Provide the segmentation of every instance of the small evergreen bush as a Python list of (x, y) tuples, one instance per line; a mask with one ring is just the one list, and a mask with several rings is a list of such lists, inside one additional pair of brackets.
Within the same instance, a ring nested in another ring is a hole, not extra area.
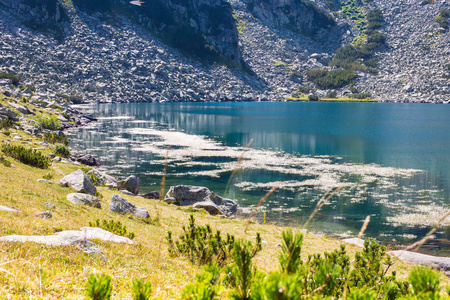
[(132, 283), (133, 285), (133, 300), (149, 300), (151, 296), (152, 288), (151, 284), (149, 282), (145, 282), (142, 278), (141, 280), (137, 279), (133, 279)]
[(111, 279), (110, 275), (101, 275), (99, 276), (95, 275), (91, 275), (88, 279), (88, 281), (85, 288), (87, 297), (93, 300), (107, 300), (111, 299), (112, 290)]
[(56, 156), (60, 156), (65, 158), (69, 158), (71, 155), (71, 153), (69, 147), (63, 144), (56, 144), (55, 147), (55, 154)]
[(351, 95), (350, 94), (350, 98), (359, 99), (366, 99), (371, 97), (371, 93), (356, 93)]
[[(190, 261), (201, 264), (206, 264), (215, 262), (221, 266), (225, 265), (228, 261), (234, 248), (235, 240), (234, 235), (227, 234), (226, 239), (224, 239), (218, 229), (214, 234), (210, 226), (211, 225), (201, 226), (196, 226), (194, 215), (190, 215), (189, 227), (182, 226), (184, 234), (180, 236), (180, 240), (174, 243), (171, 232), (169, 230), (167, 238), (169, 245), (169, 252), (174, 255), (181, 254), (187, 256)], [(254, 256), (257, 252), (261, 250), (261, 241), (260, 234), (257, 232), (256, 241), (256, 245), (254, 246), (252, 255)]]
[(48, 173), (42, 177), (44, 178), (42, 179), (51, 180), (53, 177), (53, 175), (49, 173)]
[(126, 226), (123, 226), (121, 222), (119, 221), (110, 220), (108, 223), (108, 221), (104, 219), (100, 222), (100, 221), (101, 220), (97, 219), (93, 222), (89, 222), (89, 226), (92, 227), (98, 227), (111, 232), (118, 235), (127, 237), (134, 240), (135, 234), (134, 232), (129, 232), (128, 234)]
[(54, 144), (59, 143), (68, 146), (69, 144), (69, 140), (66, 135), (62, 132), (57, 133), (53, 133), (45, 132), (43, 135), (43, 140), (49, 143)]
[(308, 100), (312, 102), (316, 102), (319, 101), (319, 97), (316, 95), (310, 94), (312, 95), (308, 95)]
[(3, 129), (8, 129), (14, 126), (14, 122), (9, 118), (5, 118), (0, 121), (0, 128)]
[(4, 154), (14, 158), (25, 164), (36, 167), (44, 169), (48, 168), (50, 165), (49, 159), (40, 152), (34, 149), (26, 148), (22, 146), (6, 145), (2, 145), (1, 150)]
[(7, 160), (3, 159), (1, 161), (0, 159), (0, 163), (6, 167), (11, 167), (12, 163)]
[(36, 116), (35, 119), (44, 129), (55, 130), (59, 130), (61, 129), (61, 125), (60, 123), (55, 116), (44, 116), (40, 115), (42, 116)]
[(306, 72), (308, 80), (312, 81), (317, 86), (322, 89), (336, 89), (341, 87), (352, 82), (357, 76), (355, 72), (351, 70), (338, 69), (329, 71), (325, 69), (314, 69)]

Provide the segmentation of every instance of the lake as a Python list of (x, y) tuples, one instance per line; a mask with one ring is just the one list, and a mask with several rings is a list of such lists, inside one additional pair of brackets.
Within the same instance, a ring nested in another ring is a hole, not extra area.
[[(205, 186), (220, 195), (237, 200), (241, 208), (239, 213), (243, 218), (250, 213), (263, 195), (275, 185), (279, 188), (259, 207), (256, 217), (257, 221), (275, 223), (283, 225), (300, 226), (305, 223), (320, 198), (329, 190), (344, 185), (345, 187), (324, 206), (309, 225), (311, 231), (328, 235), (351, 236), (357, 235), (366, 216), (372, 217), (364, 237), (373, 237), (386, 243), (408, 244), (423, 237), (449, 209), (450, 173), (450, 105), (379, 103), (132, 103), (128, 104), (103, 104), (81, 108), (99, 118), (97, 122), (70, 132), (71, 147), (78, 151), (96, 156), (102, 164), (102, 169), (121, 178), (133, 174), (140, 178), (141, 192), (159, 191), (168, 145), (168, 170), (166, 191), (170, 185), (183, 184)], [(436, 233), (436, 240), (428, 244), (424, 249), (449, 255), (450, 217)], [(230, 176), (235, 168), (239, 169), (230, 181)], [(242, 163), (236, 163), (242, 154)]]

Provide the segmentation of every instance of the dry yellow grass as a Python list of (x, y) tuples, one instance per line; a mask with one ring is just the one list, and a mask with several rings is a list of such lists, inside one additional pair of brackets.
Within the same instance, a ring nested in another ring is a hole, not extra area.
[[(47, 246), (34, 243), (0, 243), (0, 299), (85, 299), (84, 287), (89, 275), (93, 273), (107, 273), (113, 277), (113, 299), (131, 299), (131, 282), (133, 278), (144, 278), (152, 284), (155, 299), (179, 299), (182, 288), (194, 279), (199, 267), (190, 263), (185, 257), (172, 257), (168, 254), (166, 237), (168, 231), (172, 231), (175, 239), (181, 234), (181, 226), (188, 224), (189, 213), (185, 208), (168, 205), (157, 200), (148, 200), (143, 198), (121, 195), (129, 201), (147, 209), (153, 218), (159, 217), (159, 222), (148, 224), (138, 219), (109, 212), (109, 203), (113, 194), (118, 192), (103, 187), (97, 188), (103, 197), (101, 209), (75, 205), (66, 200), (66, 196), (73, 191), (69, 188), (63, 188), (56, 184), (38, 183), (37, 179), (51, 173), (54, 182), (58, 182), (63, 176), (78, 169), (75, 164), (57, 163), (48, 169), (43, 170), (25, 165), (13, 159), (6, 157), (15, 167), (6, 167), (0, 163), (0, 205), (17, 208), (21, 213), (0, 212), (0, 236), (15, 234), (26, 235), (50, 235), (59, 230), (77, 230), (98, 219), (102, 219), (119, 221), (127, 227), (128, 232), (135, 232), (134, 246), (94, 240), (105, 256), (87, 254), (74, 247)], [(258, 268), (267, 272), (278, 269), (278, 257), (280, 250), (282, 228), (274, 225), (250, 224), (246, 233), (244, 227), (246, 220), (237, 219), (233, 220), (210, 216), (202, 211), (193, 213), (198, 224), (210, 224), (213, 229), (219, 229), (224, 234), (229, 233), (241, 238), (254, 241), (257, 232), (260, 232), (263, 242), (263, 250), (255, 257), (254, 261)], [(303, 256), (330, 251), (339, 247), (340, 241), (308, 234), (304, 237)], [(42, 219), (35, 217), (36, 213), (48, 210), (42, 203), (49, 202), (55, 205), (52, 219)], [(25, 140), (13, 142), (37, 147), (38, 139), (20, 132)], [(399, 277), (405, 277), (411, 266), (397, 261), (393, 270), (399, 270)], [(347, 245), (347, 249), (351, 257), (359, 249), (355, 246)], [(14, 140), (0, 132), (0, 140)], [(49, 153), (51, 149), (45, 149), (43, 153)]]

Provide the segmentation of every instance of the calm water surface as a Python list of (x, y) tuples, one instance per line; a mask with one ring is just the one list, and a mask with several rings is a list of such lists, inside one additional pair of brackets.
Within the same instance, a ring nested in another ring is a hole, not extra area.
[[(79, 151), (96, 155), (109, 173), (121, 177), (128, 173), (140, 176), (142, 193), (159, 189), (167, 146), (170, 146), (167, 185), (189, 184), (206, 186), (217, 193), (237, 200), (242, 208), (241, 215), (248, 214), (264, 194), (273, 186), (280, 187), (257, 212), (257, 219), (262, 222), (264, 211), (268, 222), (295, 225), (303, 224), (322, 195), (329, 189), (343, 185), (347, 186), (322, 209), (311, 225), (313, 231), (352, 237), (357, 234), (365, 217), (370, 214), (371, 221), (365, 235), (387, 242), (409, 243), (424, 236), (444, 213), (449, 210), (450, 172), (450, 105), (353, 103), (174, 103), (150, 104), (113, 104), (82, 108), (94, 113), (100, 120), (94, 124), (71, 132), (71, 146)], [(450, 234), (449, 219), (436, 234), (437, 240), (427, 247), (433, 251), (448, 251), (450, 247), (445, 246)], [(232, 172), (237, 166), (237, 160), (251, 139), (254, 143), (245, 153), (241, 169), (231, 181), (227, 191), (226, 186)]]

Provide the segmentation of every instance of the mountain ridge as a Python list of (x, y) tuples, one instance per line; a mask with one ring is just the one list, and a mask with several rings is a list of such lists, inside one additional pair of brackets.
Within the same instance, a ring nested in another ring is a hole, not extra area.
[[(224, 36), (217, 38), (231, 44), (222, 48), (206, 37), (217, 53), (229, 59), (219, 64), (205, 63), (170, 46), (164, 38), (164, 29), (150, 30), (141, 24), (146, 20), (133, 20), (125, 14), (90, 13), (74, 8), (66, 8), (67, 20), (61, 13), (47, 14), (34, 10), (24, 13), (30, 7), (8, 0), (0, 0), (0, 33), (1, 37), (0, 60), (1, 71), (14, 72), (22, 76), (24, 83), (36, 86), (37, 92), (43, 95), (60, 92), (80, 95), (89, 101), (112, 102), (140, 101), (145, 102), (176, 101), (273, 101), (287, 98), (298, 93), (299, 87), (311, 87), (308, 92), (324, 98), (331, 90), (319, 90), (305, 75), (306, 71), (313, 69), (334, 69), (327, 66), (337, 49), (361, 37), (361, 31), (352, 19), (344, 17), (342, 11), (333, 13), (334, 24), (316, 34), (303, 35), (286, 26), (282, 26), (272, 18), (264, 19), (248, 9), (248, 1), (234, 0), (227, 2), (237, 24), (226, 29), (231, 35), (238, 34), (238, 46)], [(450, 7), (446, 1), (424, 6), (420, 0), (387, 2), (382, 0), (376, 0), (361, 9), (380, 8), (386, 18), (380, 32), (386, 36), (386, 41), (374, 54), (379, 60), (377, 74), (355, 71), (358, 76), (353, 85), (341, 87), (335, 91), (340, 96), (351, 95), (350, 87), (360, 93), (370, 93), (373, 99), (383, 102), (417, 102), (448, 103), (450, 99), (450, 82), (445, 76), (450, 54), (450, 31), (440, 28), (434, 20), (440, 9)], [(39, 13), (48, 19), (59, 17), (59, 26), (64, 38), (58, 41), (53, 34), (39, 32), (25, 25), (27, 21), (39, 19)], [(189, 22), (194, 29), (201, 22), (186, 17), (182, 23)], [(323, 10), (326, 3), (317, 2), (315, 6)], [(211, 0), (212, 5), (224, 2)], [(279, 0), (264, 1), (279, 4)], [(127, 1), (119, 1), (121, 5), (127, 5)]]

